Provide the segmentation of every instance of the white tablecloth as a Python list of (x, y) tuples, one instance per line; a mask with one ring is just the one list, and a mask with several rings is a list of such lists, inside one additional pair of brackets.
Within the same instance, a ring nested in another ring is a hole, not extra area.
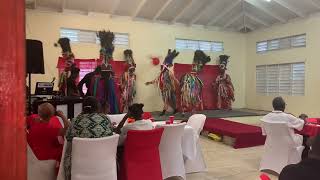
[[(193, 129), (191, 126), (186, 125), (184, 129), (184, 134), (182, 138), (181, 147), (182, 145), (182, 150), (184, 157), (190, 160), (192, 160), (195, 158), (197, 151), (197, 145), (196, 147), (197, 141), (197, 134)], [(165, 121), (160, 121), (156, 122), (153, 122), (154, 126), (155, 127), (159, 125), (164, 125), (165, 123)]]

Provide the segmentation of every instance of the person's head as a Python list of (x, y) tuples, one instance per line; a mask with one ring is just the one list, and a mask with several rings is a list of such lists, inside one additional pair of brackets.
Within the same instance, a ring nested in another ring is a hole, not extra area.
[(285, 110), (286, 104), (283, 98), (281, 97), (278, 97), (274, 98), (272, 103), (274, 110), (279, 111), (283, 111)]
[(303, 120), (306, 120), (308, 117), (309, 116), (305, 114), (301, 114), (300, 116), (299, 114), (299, 118)]
[(107, 64), (102, 64), (101, 67), (101, 76), (106, 79), (109, 79), (113, 74), (112, 66), (110, 64), (106, 65)]
[(129, 118), (132, 118), (136, 120), (137, 122), (137, 120), (141, 120), (142, 118), (144, 104), (140, 104), (137, 103), (133, 104), (129, 107)]
[(219, 72), (220, 74), (224, 74), (226, 70), (224, 67), (220, 67), (219, 70)]
[(83, 101), (83, 105), (82, 112), (85, 114), (89, 114), (98, 112), (99, 106), (98, 100), (94, 97), (93, 96), (90, 96), (86, 97)]
[(133, 74), (135, 71), (135, 66), (130, 66), (128, 69), (129, 75), (133, 75)]
[(38, 106), (38, 114), (41, 120), (44, 121), (49, 121), (52, 116), (54, 116), (55, 112), (55, 109), (53, 105), (49, 103), (44, 103)]
[(314, 137), (311, 147), (311, 152), (310, 150), (309, 157), (311, 158), (320, 160), (320, 134), (319, 134), (315, 137)]

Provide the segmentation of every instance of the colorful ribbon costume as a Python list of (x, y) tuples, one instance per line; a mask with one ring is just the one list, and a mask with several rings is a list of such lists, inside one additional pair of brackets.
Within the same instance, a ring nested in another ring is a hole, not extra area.
[(104, 63), (93, 72), (84, 77), (83, 82), (81, 80), (79, 90), (84, 83), (88, 87), (88, 91), (86, 95), (88, 95), (96, 97), (101, 105), (103, 112), (108, 113), (115, 114), (119, 113), (118, 103), (117, 101), (115, 89), (114, 74), (112, 67), (109, 63), (112, 59), (114, 48), (113, 42), (114, 38), (114, 34), (110, 31), (106, 32), (105, 30), (97, 32), (97, 36), (100, 40), (101, 49), (100, 50), (100, 57), (103, 62)]
[(176, 104), (176, 91), (178, 86), (179, 88), (179, 83), (177, 79), (175, 77), (173, 73), (170, 69), (173, 65), (173, 61), (175, 57), (177, 57), (179, 53), (175, 50), (171, 51), (171, 49), (170, 48), (162, 66), (161, 67), (161, 71), (159, 76), (154, 80), (150, 82), (147, 82), (146, 85), (152, 84), (156, 84), (160, 91), (162, 95), (162, 97), (164, 104), (163, 111), (160, 115), (164, 115), (167, 110), (170, 105), (174, 111), (174, 115), (177, 111)]
[(59, 44), (62, 49), (62, 57), (64, 58), (65, 62), (65, 68), (63, 72), (59, 75), (59, 81), (58, 86), (60, 94), (64, 96), (79, 96), (79, 93), (76, 82), (79, 76), (80, 69), (75, 66), (74, 61), (74, 55), (71, 50), (70, 41), (68, 38), (60, 38), (57, 43), (55, 43), (56, 48)]
[(232, 108), (232, 102), (235, 101), (234, 94), (234, 87), (231, 80), (230, 76), (225, 72), (227, 69), (226, 67), (228, 62), (229, 56), (225, 55), (220, 55), (219, 58), (220, 64), (219, 66), (220, 72), (215, 81), (214, 86), (217, 90), (217, 95), (218, 99), (217, 106), (218, 109), (224, 109), (231, 110)]
[(211, 60), (210, 56), (207, 56), (203, 51), (199, 50), (197, 50), (194, 55), (193, 64), (193, 68), (191, 73), (187, 73), (182, 77), (180, 81), (181, 87), (181, 105), (183, 112), (184, 112), (191, 109), (193, 111), (198, 107), (202, 110), (203, 110), (203, 106), (202, 95), (203, 84), (202, 80), (198, 77), (197, 73), (200, 72), (205, 64), (211, 61)]
[(120, 81), (121, 98), (120, 100), (121, 104), (121, 108), (122, 112), (127, 112), (130, 105), (131, 106), (134, 98), (136, 94), (136, 76), (135, 71), (136, 65), (134, 61), (133, 56), (132, 50), (128, 49), (124, 51), (124, 58), (127, 64), (125, 72), (122, 75)]

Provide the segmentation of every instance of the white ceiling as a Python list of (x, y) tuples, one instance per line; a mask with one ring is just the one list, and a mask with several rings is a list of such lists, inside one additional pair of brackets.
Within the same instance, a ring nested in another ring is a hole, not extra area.
[(134, 20), (139, 20), (144, 19), (156, 22), (166, 22), (170, 24), (179, 23), (190, 25), (201, 25), (205, 27), (219, 27), (228, 30), (234, 30), (244, 32), (249, 32), (258, 29), (270, 26), (274, 24), (285, 23), (293, 19), (306, 17), (309, 15), (320, 11), (320, 0), (272, 0), (268, 2), (265, 0), (26, 0), (26, 7), (30, 9), (38, 9), (62, 12), (71, 10), (85, 14), (92, 12), (109, 14), (112, 16), (125, 16), (130, 17)]

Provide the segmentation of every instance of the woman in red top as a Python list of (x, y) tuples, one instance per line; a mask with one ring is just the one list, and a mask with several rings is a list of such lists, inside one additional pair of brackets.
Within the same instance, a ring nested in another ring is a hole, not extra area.
[(55, 108), (49, 103), (42, 103), (38, 108), (38, 113), (39, 117), (33, 116), (33, 119), (29, 119), (27, 123), (28, 129), (27, 140), (30, 147), (34, 153), (38, 160), (56, 160), (60, 162), (62, 153), (63, 145), (58, 142), (58, 136), (64, 136), (66, 131), (69, 127), (69, 123), (66, 117), (61, 111), (57, 111), (57, 116), (61, 117), (64, 123), (64, 127), (58, 127), (52, 122), (55, 111)]

